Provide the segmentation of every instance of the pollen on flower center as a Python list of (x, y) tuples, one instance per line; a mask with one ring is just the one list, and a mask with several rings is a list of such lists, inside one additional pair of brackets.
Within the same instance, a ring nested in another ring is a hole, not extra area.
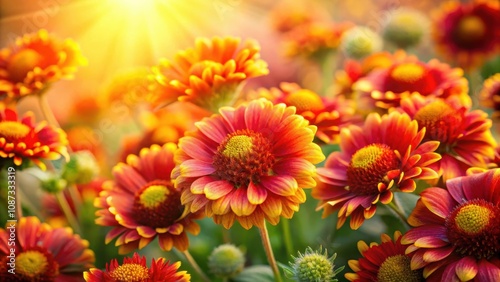
[(397, 156), (391, 148), (384, 144), (373, 143), (360, 149), (352, 156), (351, 162), (347, 170), (347, 175), (348, 189), (357, 194), (362, 195), (370, 195), (378, 193), (378, 184), (381, 182), (387, 182), (389, 181), (386, 176), (388, 172), (398, 168), (400, 162)]
[(25, 49), (20, 51), (13, 56), (10, 63), (8, 67), (7, 66), (8, 73), (11, 79), (16, 82), (22, 82), (26, 76), (28, 72), (33, 70), (37, 65), (38, 67), (43, 58), (39, 53), (33, 50), (29, 49)]
[(411, 260), (408, 256), (400, 254), (389, 257), (382, 263), (379, 270), (377, 274), (377, 281), (382, 282), (398, 282), (402, 281), (409, 282), (418, 282), (423, 280), (421, 273), (417, 270), (411, 270), (410, 264)]
[(487, 258), (498, 254), (500, 250), (500, 223), (500, 207), (493, 204), (482, 199), (477, 200), (472, 200), (464, 203), (455, 208), (445, 222), (448, 238), (455, 248), (456, 252), (461, 255), (473, 256), (478, 259)]
[(27, 251), (22, 253), (17, 257), (16, 261), (16, 265), (20, 273), (26, 276), (33, 278), (45, 272), (48, 265), (48, 261), (44, 254), (37, 251)]
[(21, 123), (12, 121), (2, 121), (4, 122), (0, 122), (0, 137), (4, 137), (5, 138), (9, 141), (16, 140), (26, 137), (30, 131), (29, 127)]
[(305, 111), (318, 111), (324, 108), (323, 102), (320, 96), (313, 92), (309, 90), (305, 89), (301, 89), (289, 94), (286, 98), (285, 103), (290, 106), (295, 106), (297, 110), (297, 113), (301, 113)]
[(406, 63), (399, 65), (392, 70), (391, 75), (392, 78), (397, 81), (409, 83), (413, 83), (421, 79), (424, 75), (425, 71), (424, 67), (418, 64), (414, 63)]
[(135, 220), (140, 224), (147, 226), (156, 228), (167, 227), (171, 225), (182, 215), (184, 208), (180, 200), (180, 193), (175, 190), (171, 184), (165, 181), (154, 181), (147, 184), (138, 191), (136, 192), (133, 205), (133, 215)]
[(420, 128), (425, 127), (426, 129), (426, 137), (431, 140), (436, 140), (446, 144), (453, 143), (462, 132), (463, 111), (459, 111), (454, 109), (443, 101), (442, 100), (438, 100), (423, 107), (415, 114), (414, 118), (418, 123)]
[(231, 137), (227, 142), (225, 147), (222, 153), (225, 156), (231, 158), (242, 158), (248, 156), (252, 151), (253, 144), (252, 142), (252, 138), (246, 135), (238, 135)]
[(236, 187), (247, 186), (251, 180), (254, 183), (259, 183), (261, 176), (269, 175), (275, 160), (269, 140), (260, 133), (245, 128), (245, 130), (238, 130), (228, 135), (224, 141), (219, 146), (213, 160), (213, 164), (216, 170), (214, 174), (220, 179), (229, 181)]
[(485, 24), (483, 20), (477, 16), (466, 16), (460, 20), (454, 33), (455, 38), (463, 45), (472, 45), (477, 43), (476, 41), (482, 38), (486, 32), (486, 28)]
[(144, 266), (134, 263), (124, 264), (119, 266), (109, 274), (116, 281), (131, 282), (135, 282), (144, 281), (149, 278), (148, 269)]

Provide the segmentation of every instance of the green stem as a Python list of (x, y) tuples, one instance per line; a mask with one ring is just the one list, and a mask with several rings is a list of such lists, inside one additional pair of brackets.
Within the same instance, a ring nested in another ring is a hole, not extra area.
[(45, 93), (40, 93), (38, 96), (39, 104), (40, 108), (45, 120), (51, 125), (60, 128), (60, 126), (51, 109), (49, 104)]
[(318, 63), (320, 64), (321, 77), (321, 81), (322, 85), (321, 91), (319, 94), (323, 96), (327, 96), (329, 90), (333, 83), (334, 76), (337, 63), (337, 53), (330, 51), (324, 51), (325, 53), (318, 56), (321, 58)]
[(289, 219), (287, 219), (283, 218), (281, 224), (283, 233), (284, 241), (288, 257), (289, 255), (290, 257), (293, 253), (293, 245), (290, 227)]
[(397, 204), (395, 201), (395, 199), (392, 200), (394, 201), (392, 201), (388, 204), (387, 205), (398, 217), (403, 223), (404, 225), (409, 226), (407, 219), (405, 215), (401, 210), (401, 209)]
[(62, 191), (55, 194), (57, 200), (69, 224), (74, 231), (75, 233), (82, 234), (79, 224), (76, 218), (71, 209), (71, 208)]
[(280, 273), (276, 260), (275, 260), (272, 248), (270, 241), (269, 234), (267, 229), (265, 220), (263, 220), (263, 222), (262, 227), (259, 227), (259, 231), (262, 241), (263, 246), (266, 253), (267, 258), (270, 265), (274, 274), (275, 280), (275, 281), (280, 282), (282, 282), (281, 274)]
[(206, 282), (210, 282), (210, 280), (197, 263), (188, 250), (187, 250), (183, 252), (183, 253), (186, 259), (193, 268), (199, 275), (202, 279), (202, 280)]

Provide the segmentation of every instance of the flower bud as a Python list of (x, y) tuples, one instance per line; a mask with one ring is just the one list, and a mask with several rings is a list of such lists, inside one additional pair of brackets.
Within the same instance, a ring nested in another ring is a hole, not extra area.
[(70, 155), (70, 160), (65, 166), (63, 170), (62, 176), (68, 183), (77, 184), (84, 184), (89, 183), (92, 179), (96, 177), (99, 172), (98, 165), (94, 157), (90, 152), (86, 151), (79, 151)]
[(342, 37), (341, 42), (341, 48), (345, 53), (349, 57), (356, 59), (360, 59), (375, 52), (381, 51), (383, 43), (381, 37), (370, 29), (366, 27), (361, 26), (357, 26), (346, 31)]
[(240, 249), (235, 246), (231, 244), (223, 244), (214, 249), (208, 259), (208, 265), (211, 272), (217, 276), (224, 278), (228, 277), (232, 277), (242, 271), (244, 267), (245, 262), (245, 258), (243, 253)]

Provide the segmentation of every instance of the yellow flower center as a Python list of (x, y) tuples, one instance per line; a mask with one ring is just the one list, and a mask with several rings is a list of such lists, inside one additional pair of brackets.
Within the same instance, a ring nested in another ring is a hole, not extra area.
[(382, 282), (399, 282), (403, 281), (408, 282), (415, 282), (424, 281), (422, 274), (417, 270), (411, 270), (410, 263), (411, 259), (405, 255), (400, 254), (389, 257), (382, 263), (377, 274), (377, 281)]
[(463, 127), (463, 116), (464, 110), (456, 110), (442, 100), (438, 100), (423, 107), (415, 114), (414, 118), (418, 123), (420, 128), (426, 127), (426, 137), (431, 140), (436, 140), (442, 143), (440, 148), (455, 141), (458, 136), (462, 133)]
[(227, 142), (223, 151), (222, 152), (223, 155), (230, 158), (242, 158), (248, 156), (252, 151), (253, 143), (252, 138), (246, 135), (237, 135), (231, 137)]
[(309, 90), (305, 89), (301, 89), (290, 94), (286, 98), (285, 103), (290, 106), (295, 106), (297, 110), (297, 113), (301, 113), (305, 111), (318, 111), (324, 109), (323, 103), (320, 96), (313, 92)]
[(413, 83), (421, 79), (424, 75), (425, 71), (424, 67), (418, 64), (412, 63), (406, 63), (399, 65), (393, 69), (391, 73), (391, 77), (397, 81), (409, 83)]
[(43, 58), (39, 53), (31, 49), (24, 49), (15, 54), (11, 59), (7, 69), (10, 78), (15, 82), (22, 82), (25, 78), (29, 71), (32, 71), (35, 67), (39, 66)]
[(45, 272), (49, 264), (47, 259), (45, 255), (38, 251), (27, 251), (22, 253), (17, 256), (16, 263), (16, 267), (18, 272), (24, 276), (32, 278), (38, 277)]
[(484, 22), (480, 17), (476, 16), (466, 16), (460, 20), (457, 26), (456, 33), (457, 38), (464, 43), (470, 43), (475, 41), (481, 38), (485, 35), (486, 31), (486, 26)]
[(169, 189), (163, 185), (152, 185), (148, 187), (141, 193), (141, 194), (139, 198), (144, 207), (151, 208), (155, 208), (165, 201), (170, 193)]
[(143, 281), (149, 278), (148, 268), (139, 264), (132, 263), (130, 264), (124, 264), (119, 266), (114, 270), (110, 274), (111, 277), (117, 281), (124, 282), (134, 282)]
[(472, 235), (480, 233), (489, 225), (492, 214), (489, 208), (478, 205), (472, 205), (474, 204), (464, 206), (460, 209), (455, 218), (455, 222), (458, 229), (464, 232)]
[(391, 180), (387, 179), (387, 172), (399, 168), (400, 162), (393, 150), (388, 145), (375, 143), (366, 146), (360, 149), (352, 156), (350, 164), (347, 170), (347, 175), (348, 189), (354, 193), (360, 195), (370, 195), (378, 193), (378, 184), (382, 182), (385, 183)]
[(13, 121), (2, 121), (4, 122), (0, 122), (0, 137), (3, 137), (9, 140), (17, 140), (26, 137), (30, 131), (30, 127), (21, 123)]

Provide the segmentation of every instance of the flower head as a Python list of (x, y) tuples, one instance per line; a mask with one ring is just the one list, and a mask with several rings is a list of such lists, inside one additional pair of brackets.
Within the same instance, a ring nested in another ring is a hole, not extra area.
[(423, 282), (422, 270), (413, 270), (410, 265), (411, 259), (411, 255), (405, 254), (406, 246), (401, 244), (401, 233), (397, 230), (394, 234), (394, 240), (389, 236), (385, 234), (381, 235), (381, 244), (373, 243), (368, 245), (363, 241), (358, 241), (358, 249), (363, 257), (357, 260), (349, 260), (348, 264), (355, 273), (346, 273), (345, 276), (349, 281), (362, 282), (369, 282), (373, 281), (386, 282), (398, 282), (402, 281), (413, 282)]
[(86, 64), (86, 60), (82, 55), (78, 45), (70, 39), (62, 40), (51, 35), (45, 30), (41, 30), (36, 33), (24, 35), (23, 37), (17, 38), (14, 44), (4, 49), (0, 50), (0, 99), (6, 96), (10, 98), (17, 98), (37, 92), (45, 88), (48, 84), (64, 78), (71, 78), (78, 67)]
[(106, 236), (106, 243), (118, 237), (115, 245), (120, 246), (119, 253), (127, 253), (137, 249), (142, 249), (158, 236), (160, 248), (168, 251), (175, 247), (182, 251), (186, 250), (189, 244), (187, 232), (198, 234), (200, 230), (198, 224), (193, 221), (202, 215), (190, 213), (180, 201), (180, 191), (174, 188), (170, 177), (170, 173), (174, 167), (173, 156), (176, 146), (172, 143), (167, 143), (161, 147), (157, 145), (142, 149), (138, 156), (130, 154), (126, 162), (117, 164), (113, 169), (114, 181), (105, 182), (100, 197), (95, 200), (94, 205), (100, 209), (96, 213), (99, 217), (95, 222), (100, 225), (114, 227)]
[(225, 244), (219, 246), (213, 250), (208, 259), (208, 267), (212, 273), (219, 277), (228, 278), (236, 275), (243, 270), (245, 263), (245, 257), (243, 253), (240, 249), (235, 246), (231, 244)]
[(334, 152), (330, 154), (323, 168), (318, 168), (318, 186), (312, 190), (312, 197), (321, 200), (317, 209), (324, 209), (323, 216), (327, 216), (338, 209), (338, 219), (337, 228), (341, 227), (350, 215), (350, 225), (351, 229), (358, 229), (366, 219), (371, 218), (375, 213), (377, 203), (389, 204), (393, 198), (393, 191), (412, 192), (416, 189), (415, 179), (432, 179), (438, 177), (437, 173), (428, 166), (440, 159), (440, 155), (433, 152), (439, 145), (438, 141), (421, 142), (425, 134), (425, 129), (419, 131), (417, 121), (411, 121), (408, 115), (395, 112), (381, 117), (377, 114), (370, 114), (362, 127), (353, 125), (342, 130), (340, 134), (340, 152)]
[(374, 32), (369, 28), (361, 26), (357, 26), (352, 28), (348, 30), (342, 35), (341, 42), (341, 48), (347, 56), (351, 58), (360, 59), (369, 55), (373, 53), (381, 51), (383, 43), (381, 38), (378, 34)]
[(500, 6), (497, 1), (473, 1), (470, 3), (462, 3), (455, 1), (450, 1), (443, 4), (438, 15), (434, 21), (434, 27), (433, 31), (438, 50), (444, 55), (456, 61), (462, 67), (467, 69), (478, 65), (487, 57), (497, 52), (500, 47), (500, 17), (497, 16), (500, 12)]
[(0, 280), (5, 281), (11, 281), (12, 274), (7, 272), (9, 268), (8, 263), (11, 262), (8, 256), (11, 252), (12, 247), (10, 238), (13, 229), (16, 235), (15, 248), (15, 270), (17, 281), (72, 281), (78, 277), (81, 277), (83, 271), (92, 267), (95, 259), (93, 251), (88, 248), (89, 244), (88, 241), (81, 239), (79, 235), (75, 235), (71, 229), (67, 228), (53, 228), (45, 223), (41, 223), (37, 217), (23, 217), (18, 220), (17, 225), (12, 223), (7, 223), (6, 228), (0, 230)]
[(293, 280), (299, 282), (331, 281), (335, 282), (339, 280), (333, 278), (344, 269), (344, 266), (335, 269), (334, 261), (335, 263), (336, 254), (334, 254), (329, 258), (327, 250), (322, 251), (322, 246), (320, 246), (319, 250), (315, 251), (309, 246), (304, 253), (305, 254), (298, 253), (298, 257), (292, 256), (294, 262), (289, 262), (290, 267), (284, 267), (285, 273)]
[(218, 224), (230, 229), (236, 219), (244, 228), (249, 229), (254, 225), (262, 227), (264, 219), (276, 226), (281, 216), (291, 218), (305, 200), (304, 188), (312, 187), (316, 184), (313, 178), (315, 170), (314, 165), (325, 159), (318, 145), (312, 143), (317, 127), (311, 126), (301, 115), (296, 115), (294, 107), (287, 107), (283, 104), (274, 105), (265, 99), (259, 99), (236, 108), (226, 107), (221, 109), (219, 114), (196, 123), (197, 130), (186, 134), (179, 142), (179, 149), (176, 153), (176, 167), (172, 173), (176, 187), (182, 190), (182, 201), (193, 213), (202, 210)]
[(481, 104), (485, 107), (489, 108), (493, 110), (492, 117), (496, 120), (500, 119), (500, 73), (497, 73), (484, 81), (482, 91), (481, 89), (480, 96)]
[(399, 110), (407, 114), (418, 122), (419, 129), (426, 128), (426, 133), (424, 137), (424, 141), (432, 140), (441, 142), (436, 152), (442, 155), (442, 159), (431, 166), (434, 169), (443, 177), (443, 181), (456, 177), (465, 175), (468, 168), (473, 167), (477, 167), (486, 168), (489, 160), (494, 157), (494, 154), (497, 144), (490, 130), (492, 124), (491, 120), (487, 119), (487, 114), (480, 110), (470, 111), (457, 96), (444, 99), (425, 97), (416, 93), (409, 97), (402, 100)]
[(500, 205), (500, 169), (494, 169), (485, 172), (452, 179), (447, 182), (447, 189), (434, 187), (425, 189), (421, 194), (415, 208), (408, 219), (409, 224), (414, 227), (404, 235), (401, 242), (405, 244), (411, 244), (405, 252), (410, 253), (414, 252), (411, 262), (412, 269), (418, 269), (423, 268), (423, 276), (433, 281), (496, 281), (500, 275)]
[(308, 120), (311, 125), (317, 126), (316, 136), (322, 141), (326, 143), (333, 143), (338, 142), (338, 137), (341, 128), (354, 123), (359, 123), (361, 119), (354, 115), (354, 108), (343, 96), (329, 97), (322, 97), (310, 90), (302, 88), (298, 85), (294, 83), (281, 83), (279, 88), (266, 89), (262, 88), (257, 90), (257, 95), (268, 99), (275, 103), (284, 103), (288, 106), (295, 106), (297, 114), (301, 115)]
[(427, 31), (429, 20), (420, 12), (416, 10), (406, 9), (397, 9), (392, 11), (390, 16), (384, 24), (383, 29), (383, 36), (385, 40), (393, 44), (399, 48), (405, 49), (416, 45), (421, 42)]
[(468, 82), (463, 76), (463, 71), (457, 68), (453, 69), (448, 65), (440, 62), (434, 59), (426, 63), (419, 61), (415, 56), (406, 56), (400, 55), (404, 57), (397, 59), (390, 67), (375, 70), (357, 82), (353, 87), (357, 93), (359, 102), (364, 104), (361, 107), (371, 110), (377, 109), (384, 110), (399, 106), (401, 99), (415, 91), (424, 96), (434, 96), (445, 98), (452, 96), (459, 96), (464, 101), (469, 101), (468, 90)]
[(228, 37), (223, 38), (215, 37), (211, 39), (203, 38), (196, 39), (195, 47), (178, 52), (173, 61), (162, 60), (159, 65), (153, 68), (153, 72), (157, 80), (164, 88), (159, 98), (155, 99), (157, 104), (176, 100), (187, 101), (214, 112), (223, 106), (230, 106), (237, 100), (239, 88), (247, 79), (268, 74), (267, 63), (260, 59), (260, 46), (254, 40), (248, 40), (240, 47), (240, 38)]
[(0, 109), (0, 167), (6, 166), (10, 162), (18, 166), (22, 165), (25, 161), (30, 160), (45, 170), (45, 165), (42, 161), (43, 159), (52, 160), (58, 159), (62, 156), (69, 159), (66, 146), (68, 142), (65, 133), (60, 129), (46, 124), (46, 122), (35, 123), (33, 113), (29, 112), (25, 114), (21, 120), (18, 120), (18, 116), (16, 112), (10, 109)]
[(96, 268), (92, 268), (88, 271), (84, 272), (83, 276), (86, 282), (113, 282), (130, 281), (153, 282), (187, 282), (191, 281), (191, 276), (185, 271), (178, 271), (178, 270), (182, 262), (176, 262), (172, 264), (163, 258), (156, 259), (152, 259), (151, 264), (148, 268), (145, 256), (141, 257), (138, 253), (134, 253), (132, 257), (133, 258), (125, 257), (122, 264), (119, 264), (117, 260), (113, 259), (110, 263), (106, 263), (106, 268), (104, 271)]

